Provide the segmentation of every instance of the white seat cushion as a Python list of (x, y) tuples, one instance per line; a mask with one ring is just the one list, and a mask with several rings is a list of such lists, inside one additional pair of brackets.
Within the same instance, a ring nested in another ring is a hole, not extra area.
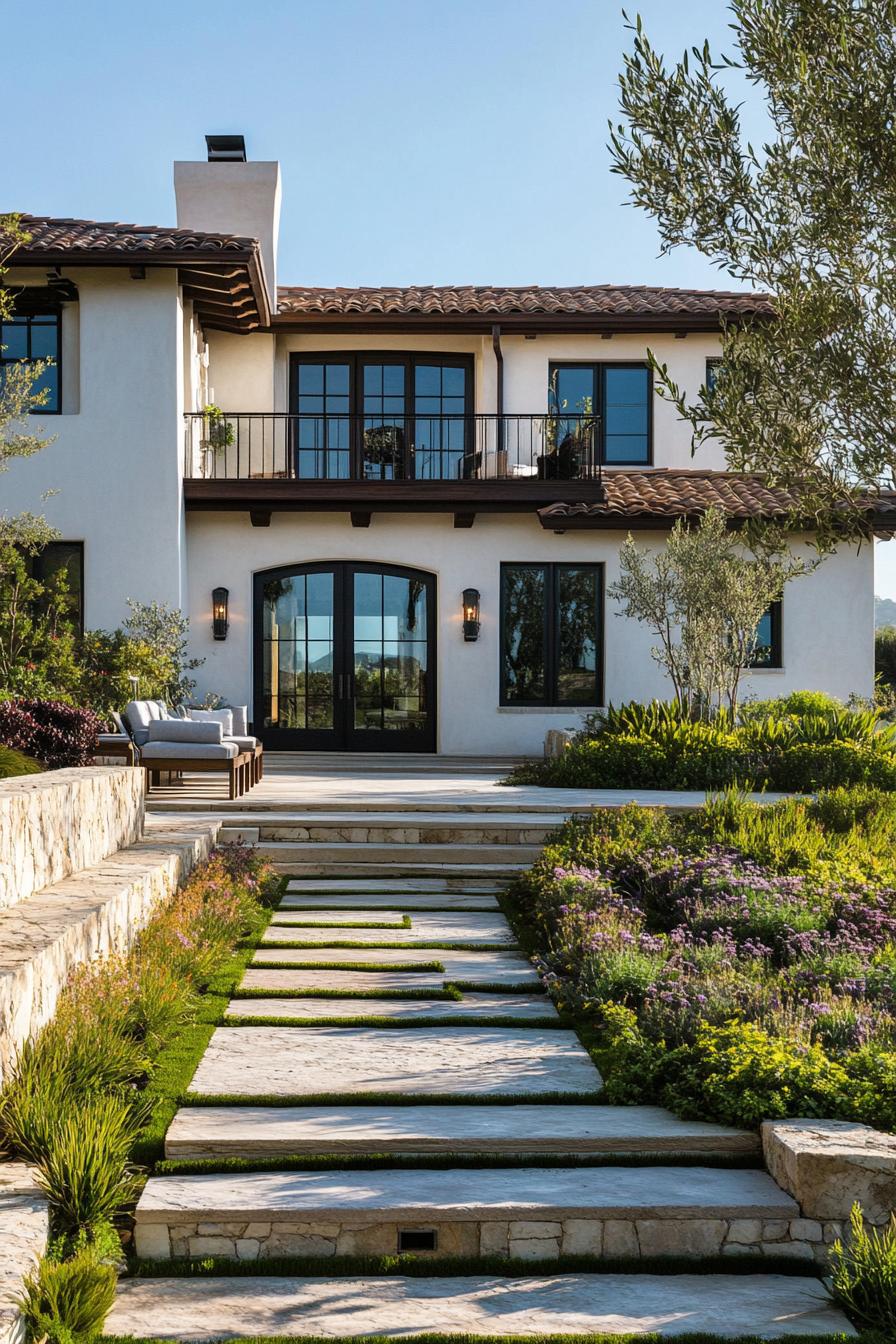
[(254, 752), (257, 745), (257, 739), (251, 736), (233, 736), (224, 736), (224, 741), (235, 743), (241, 752)]
[(240, 706), (223, 706), (231, 711), (233, 720), (232, 734), (224, 734), (228, 736), (232, 735), (235, 738), (243, 737), (247, 736), (248, 730), (248, 710), (246, 705)]
[(203, 759), (214, 760), (227, 760), (235, 758), (239, 753), (235, 743), (207, 743), (184, 741), (180, 742), (168, 741), (156, 741), (148, 743), (141, 751), (140, 758), (144, 764), (163, 759), (182, 761)]

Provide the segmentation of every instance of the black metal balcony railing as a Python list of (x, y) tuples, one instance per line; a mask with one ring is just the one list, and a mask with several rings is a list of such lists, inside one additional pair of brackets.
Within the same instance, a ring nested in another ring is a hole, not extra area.
[(247, 413), (213, 414), (206, 412), (186, 415), (185, 476), (192, 479), (226, 481), (270, 480), (309, 481), (600, 481), (598, 420), (592, 415), (383, 415)]

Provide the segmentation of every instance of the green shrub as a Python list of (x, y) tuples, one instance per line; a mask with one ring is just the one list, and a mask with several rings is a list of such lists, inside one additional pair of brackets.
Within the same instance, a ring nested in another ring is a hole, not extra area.
[(53, 1126), (48, 1150), (37, 1161), (37, 1178), (47, 1196), (57, 1229), (63, 1232), (95, 1228), (108, 1221), (121, 1205), (125, 1204), (136, 1193), (137, 1183), (127, 1167), (128, 1153), (147, 1115), (123, 1097), (95, 1095), (67, 1105)]
[(875, 667), (876, 677), (891, 689), (896, 689), (896, 627), (888, 626), (875, 630)]
[(114, 1266), (99, 1263), (90, 1252), (83, 1251), (70, 1260), (60, 1263), (44, 1258), (36, 1272), (24, 1280), (24, 1294), (20, 1304), (31, 1340), (46, 1340), (50, 1344), (88, 1344), (100, 1334), (106, 1317), (114, 1301), (117, 1277)]
[(857, 1324), (885, 1330), (889, 1339), (896, 1335), (896, 1213), (884, 1231), (866, 1230), (860, 1206), (854, 1203), (851, 1214), (849, 1239), (846, 1244), (839, 1240), (834, 1244), (831, 1254), (831, 1278), (834, 1297)]
[(39, 763), (23, 753), (0, 742), (0, 779), (3, 779), (40, 772), (44, 768)]
[(607, 1103), (617, 1105), (635, 1105), (655, 1102), (668, 1056), (665, 1044), (650, 1041), (640, 1029), (636, 1013), (620, 1004), (603, 1002), (597, 1011), (600, 1028), (599, 1044), (593, 1052), (604, 1081), (604, 1090)]
[(783, 697), (753, 701), (746, 701), (741, 704), (739, 712), (742, 719), (767, 718), (775, 717), (837, 714), (844, 708), (841, 701), (822, 692), (816, 691), (802, 690), (793, 692)]
[(763, 1120), (792, 1116), (829, 1116), (840, 1112), (847, 1085), (846, 1072), (819, 1047), (772, 1035), (754, 1023), (731, 1021), (722, 1026), (700, 1025), (695, 1045), (680, 1048), (667, 1057), (667, 1067), (674, 1071), (674, 1080), (667, 1084), (663, 1100), (682, 1115), (715, 1119), (734, 1126), (756, 1128)]
[(859, 1119), (875, 1127), (891, 1132), (896, 1132), (896, 1051), (882, 1049), (877, 1045), (869, 1044), (849, 1056), (845, 1065), (848, 1075), (849, 1112)]

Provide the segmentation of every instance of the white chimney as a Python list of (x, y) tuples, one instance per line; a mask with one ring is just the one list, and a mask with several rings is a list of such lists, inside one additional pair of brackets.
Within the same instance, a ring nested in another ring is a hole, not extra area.
[(278, 162), (246, 162), (243, 136), (207, 136), (208, 162), (175, 162), (174, 168), (177, 226), (202, 232), (226, 233), (257, 238), (260, 244), (271, 310), (276, 311), (277, 287), (277, 255), (281, 201), (280, 166)]

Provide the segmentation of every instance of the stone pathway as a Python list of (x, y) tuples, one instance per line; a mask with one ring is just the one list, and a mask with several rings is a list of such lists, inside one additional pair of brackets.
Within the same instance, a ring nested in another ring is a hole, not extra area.
[[(719, 1165), (727, 1155), (757, 1155), (757, 1136), (721, 1126), (677, 1119), (659, 1108), (595, 1105), (601, 1077), (575, 1033), (564, 1027), (497, 907), (498, 884), (473, 878), (465, 887), (454, 870), (443, 878), (314, 878), (292, 881), (192, 1079), (189, 1099), (169, 1128), (165, 1154), (172, 1159), (290, 1158), (290, 1170), (242, 1170), (151, 1177), (136, 1209), (137, 1254), (150, 1259), (219, 1256), (258, 1263), (252, 1277), (125, 1280), (106, 1326), (108, 1333), (202, 1341), (265, 1334), (337, 1338), (422, 1332), (529, 1335), (614, 1332), (678, 1334), (703, 1330), (768, 1338), (852, 1332), (815, 1276), (601, 1273), (601, 1259), (652, 1257), (757, 1253), (815, 1261), (823, 1250), (809, 1243), (798, 1205), (763, 1170)], [(387, 1255), (408, 1251), (433, 1258), (431, 1277), (327, 1278), (327, 1260), (346, 1255)], [(541, 1262), (539, 1277), (440, 1276), (440, 1256)], [(263, 1276), (265, 1257), (284, 1255), (320, 1260), (320, 1275), (291, 1278)], [(544, 1274), (544, 1263), (565, 1255), (587, 1256), (590, 1273)], [(314, 1170), (294, 1170), (298, 1159), (330, 1154), (343, 1162)], [(432, 997), (450, 985), (461, 985), (460, 997)]]

